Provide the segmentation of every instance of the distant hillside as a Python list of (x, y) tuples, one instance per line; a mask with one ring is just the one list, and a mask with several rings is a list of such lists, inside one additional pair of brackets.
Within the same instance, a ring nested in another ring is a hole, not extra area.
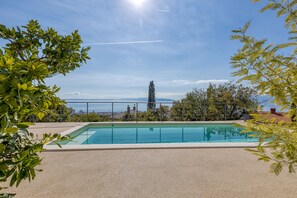
[[(147, 98), (124, 98), (120, 100), (131, 100), (136, 101), (134, 100), (141, 101), (146, 101), (149, 99)], [(171, 102), (175, 100), (164, 98), (156, 98), (156, 101), (159, 102), (165, 102), (166, 101), (167, 102)]]

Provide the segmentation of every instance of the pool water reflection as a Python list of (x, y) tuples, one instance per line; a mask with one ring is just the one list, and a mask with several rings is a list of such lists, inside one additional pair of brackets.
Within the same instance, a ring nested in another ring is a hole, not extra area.
[(190, 142), (257, 142), (259, 139), (251, 138), (247, 133), (240, 133), (244, 129), (228, 124), (210, 124), (206, 125), (202, 124), (191, 124), (175, 125), (165, 124), (153, 125), (133, 124), (129, 125), (124, 125), (90, 126), (82, 131), (74, 132), (71, 135), (74, 140), (62, 144), (74, 145), (81, 144), (132, 144), (155, 143), (167, 143)]

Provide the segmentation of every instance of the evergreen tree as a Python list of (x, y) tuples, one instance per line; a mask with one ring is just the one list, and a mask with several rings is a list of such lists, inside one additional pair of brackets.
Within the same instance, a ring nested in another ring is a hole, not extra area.
[(148, 110), (155, 111), (156, 109), (156, 105), (155, 92), (155, 88), (154, 83), (152, 80), (149, 85), (148, 99), (147, 110), (150, 111)]

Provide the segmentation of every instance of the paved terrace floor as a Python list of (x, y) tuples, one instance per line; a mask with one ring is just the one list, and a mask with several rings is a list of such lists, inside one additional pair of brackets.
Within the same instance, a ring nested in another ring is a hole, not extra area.
[(30, 183), (26, 182), (21, 183), (18, 189), (8, 189), (12, 192), (17, 192), (17, 197), (46, 198), (67, 197), (65, 198), (88, 197), (133, 197), (137, 198), (141, 197), (158, 198), (168, 197), (172, 198), (191, 197), (224, 197), (228, 198), (235, 197), (280, 197), (284, 198), (289, 197), (296, 197), (297, 193), (297, 174), (288, 174), (286, 170), (279, 176), (268, 173), (268, 164), (261, 162), (257, 162), (257, 158), (243, 149), (239, 148), (214, 149), (175, 149), (119, 150), (71, 151), (63, 152), (45, 152), (41, 155), (44, 159), (43, 163), (40, 167), (43, 171), (39, 172), (35, 180)]

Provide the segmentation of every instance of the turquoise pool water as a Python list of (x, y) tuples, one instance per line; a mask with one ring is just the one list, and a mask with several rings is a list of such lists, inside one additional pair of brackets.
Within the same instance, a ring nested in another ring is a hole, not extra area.
[(164, 143), (209, 142), (257, 142), (257, 139), (249, 137), (248, 134), (241, 134), (242, 128), (236, 127), (230, 124), (177, 124), (126, 124), (124, 125), (117, 124), (113, 125), (92, 125), (83, 128), (70, 134), (72, 141), (62, 142), (62, 144), (72, 145), (85, 144), (133, 144), (156, 143)]

